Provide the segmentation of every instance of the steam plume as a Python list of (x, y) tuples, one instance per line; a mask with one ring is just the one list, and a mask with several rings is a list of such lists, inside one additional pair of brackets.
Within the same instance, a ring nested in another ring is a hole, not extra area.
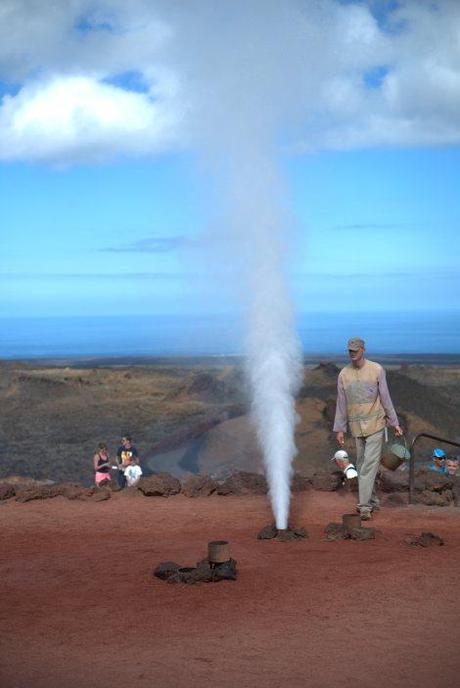
[(252, 408), (257, 427), (258, 437), (263, 453), (270, 490), (270, 495), (277, 528), (283, 529), (287, 527), (289, 508), (291, 469), (292, 460), (297, 452), (294, 441), (294, 432), (296, 417), (294, 396), (298, 387), (302, 366), (301, 351), (294, 327), (292, 308), (284, 277), (281, 237), (286, 227), (281, 224), (280, 209), (273, 205), (276, 189), (271, 188), (275, 181), (270, 169), (270, 162), (266, 160), (266, 174), (260, 175), (260, 165), (256, 171), (265, 183), (263, 192), (265, 196), (250, 213), (253, 247), (253, 265), (249, 267), (250, 296), (248, 306), (247, 345), (247, 365), (252, 394)]
[[(299, 27), (304, 21), (297, 5), (279, 0), (223, 3), (200, 0), (175, 16), (177, 56), (176, 72), (182, 75), (182, 87), (190, 114), (190, 135), (196, 146), (213, 165), (213, 172), (219, 176), (221, 193), (226, 199), (226, 222), (231, 234), (232, 254), (220, 258), (234, 266), (236, 289), (242, 292), (245, 306), (247, 370), (252, 396), (252, 409), (263, 454), (277, 528), (287, 528), (292, 460), (295, 454), (294, 432), (296, 416), (294, 398), (302, 368), (301, 348), (296, 334), (284, 270), (283, 238), (291, 223), (285, 204), (282, 181), (277, 170), (277, 139), (280, 125), (286, 123), (287, 111), (292, 114), (293, 95), (286, 59), (287, 44), (304, 44), (305, 38)], [(203, 27), (213, 26), (215, 31), (203, 31)]]
[(292, 460), (296, 453), (294, 434), (296, 420), (295, 395), (301, 379), (302, 367), (301, 347), (295, 330), (293, 314), (284, 271), (284, 248), (283, 236), (290, 224), (290, 218), (284, 207), (282, 190), (283, 185), (276, 172), (275, 159), (265, 147), (255, 150), (253, 139), (252, 146), (245, 147), (243, 156), (234, 158), (228, 182), (231, 196), (230, 211), (233, 231), (244, 243), (242, 272), (246, 318), (246, 367), (251, 390), (253, 415), (264, 460), (273, 510), (277, 527), (283, 529), (287, 527), (289, 511), (291, 470)]

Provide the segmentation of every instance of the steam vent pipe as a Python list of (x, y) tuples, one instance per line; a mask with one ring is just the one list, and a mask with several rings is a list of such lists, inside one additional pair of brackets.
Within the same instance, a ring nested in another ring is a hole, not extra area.
[(342, 521), (344, 528), (348, 529), (357, 528), (361, 527), (361, 518), (359, 514), (344, 514), (342, 517)]
[(230, 550), (228, 541), (220, 540), (215, 541), (208, 542), (208, 560), (210, 564), (218, 564), (226, 562), (230, 560)]

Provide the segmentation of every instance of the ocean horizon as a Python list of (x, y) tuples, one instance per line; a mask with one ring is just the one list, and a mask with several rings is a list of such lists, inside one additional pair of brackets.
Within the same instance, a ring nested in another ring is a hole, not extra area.
[[(237, 356), (243, 353), (244, 335), (240, 319), (224, 316), (170, 316), (130, 315), (122, 316), (0, 318), (0, 358), (11, 359), (102, 357)], [(365, 339), (368, 354), (397, 354), (460, 355), (460, 310), (435, 312), (313, 313), (298, 315), (297, 330), (305, 355), (344, 355), (348, 336), (360, 336)]]

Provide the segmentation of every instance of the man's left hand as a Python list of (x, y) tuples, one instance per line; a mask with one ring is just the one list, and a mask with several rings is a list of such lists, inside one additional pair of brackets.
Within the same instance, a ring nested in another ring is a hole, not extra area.
[(394, 432), (395, 436), (400, 437), (403, 435), (403, 431), (401, 427), (399, 425), (394, 427)]

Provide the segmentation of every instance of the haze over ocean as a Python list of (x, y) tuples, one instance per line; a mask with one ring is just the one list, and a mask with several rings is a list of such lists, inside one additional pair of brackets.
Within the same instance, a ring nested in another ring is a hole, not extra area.
[[(221, 316), (151, 316), (133, 315), (116, 317), (112, 316), (60, 318), (0, 318), (0, 357), (7, 359), (46, 357), (126, 356), (173, 356), (228, 355), (241, 353), (241, 328), (237, 319)], [(348, 336), (359, 335), (366, 339), (369, 357), (380, 354), (460, 354), (460, 320), (458, 310), (421, 312), (325, 313), (303, 314), (298, 317), (298, 327), (305, 354), (343, 354)]]

